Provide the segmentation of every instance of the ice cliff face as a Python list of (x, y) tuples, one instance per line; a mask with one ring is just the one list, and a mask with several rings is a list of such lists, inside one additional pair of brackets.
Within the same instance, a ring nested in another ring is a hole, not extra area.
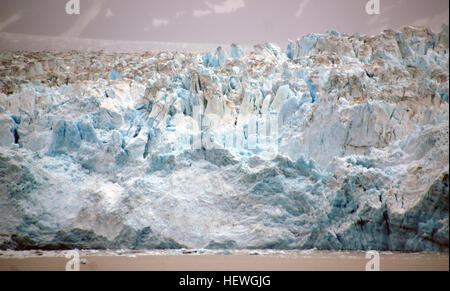
[(119, 54), (100, 52), (36, 53), (0, 52), (0, 248), (201, 248), (304, 248), (360, 250), (448, 250), (449, 147), (449, 32), (446, 26), (439, 35), (422, 28), (407, 27), (398, 32), (389, 30), (377, 36), (348, 36), (333, 32), (324, 35), (312, 34), (289, 44), (285, 52), (273, 44), (256, 45), (253, 52), (245, 54), (237, 45), (208, 54), (171, 53)]

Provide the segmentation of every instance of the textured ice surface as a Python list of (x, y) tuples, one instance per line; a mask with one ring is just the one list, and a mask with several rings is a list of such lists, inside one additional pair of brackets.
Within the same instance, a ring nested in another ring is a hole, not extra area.
[(0, 52), (0, 248), (26, 249), (95, 248), (135, 249), (202, 248), (306, 249), (448, 251), (449, 135), (448, 26), (437, 35), (424, 28), (407, 27), (399, 31), (388, 30), (378, 36), (347, 36), (335, 32), (321, 35), (313, 34), (289, 43), (285, 52), (273, 44), (263, 44), (246, 53), (238, 46), (202, 54), (166, 52), (148, 53), (64, 52)]

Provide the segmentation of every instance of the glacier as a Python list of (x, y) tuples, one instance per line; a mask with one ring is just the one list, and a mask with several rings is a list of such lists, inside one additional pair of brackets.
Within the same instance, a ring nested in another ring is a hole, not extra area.
[(248, 53), (236, 44), (207, 53), (158, 51), (122, 53), (85, 51), (50, 52), (0, 51), (0, 249), (166, 249), (189, 248), (225, 249), (279, 249), (449, 251), (449, 73), (449, 28), (445, 25), (438, 34), (426, 28), (409, 26), (397, 31), (387, 30), (375, 36), (346, 35), (334, 31), (326, 34), (312, 34), (288, 43), (286, 51), (271, 43), (257, 45)]

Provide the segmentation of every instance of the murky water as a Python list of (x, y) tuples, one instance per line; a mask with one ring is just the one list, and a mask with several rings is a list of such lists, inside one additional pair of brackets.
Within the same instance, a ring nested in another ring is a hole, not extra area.
[[(182, 250), (144, 251), (122, 250), (109, 251), (85, 250), (77, 252), (81, 261), (80, 270), (141, 270), (216, 271), (244, 271), (248, 270), (261, 271), (274, 271), (287, 270), (292, 271), (315, 270), (319, 271), (334, 270), (341, 270), (360, 271), (378, 269), (382, 271), (412, 270), (449, 271), (449, 253), (408, 253), (384, 252), (369, 254), (360, 251), (344, 252), (310, 251), (237, 250)], [(67, 264), (72, 257), (66, 258), (67, 251), (0, 251), (0, 270), (65, 270)]]

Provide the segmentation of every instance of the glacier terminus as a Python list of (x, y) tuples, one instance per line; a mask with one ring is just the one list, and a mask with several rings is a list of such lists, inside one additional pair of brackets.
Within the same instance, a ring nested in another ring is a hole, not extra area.
[(347, 35), (334, 31), (324, 34), (312, 34), (288, 43), (286, 50), (270, 43), (256, 45), (248, 52), (236, 44), (205, 53), (160, 51), (156, 52), (117, 53), (102, 51), (27, 52), (0, 51), (0, 249), (167, 249), (174, 248), (245, 249), (390, 250), (395, 251), (449, 251), (449, 26), (436, 34), (426, 28), (408, 26), (397, 31), (387, 30), (375, 36)]

